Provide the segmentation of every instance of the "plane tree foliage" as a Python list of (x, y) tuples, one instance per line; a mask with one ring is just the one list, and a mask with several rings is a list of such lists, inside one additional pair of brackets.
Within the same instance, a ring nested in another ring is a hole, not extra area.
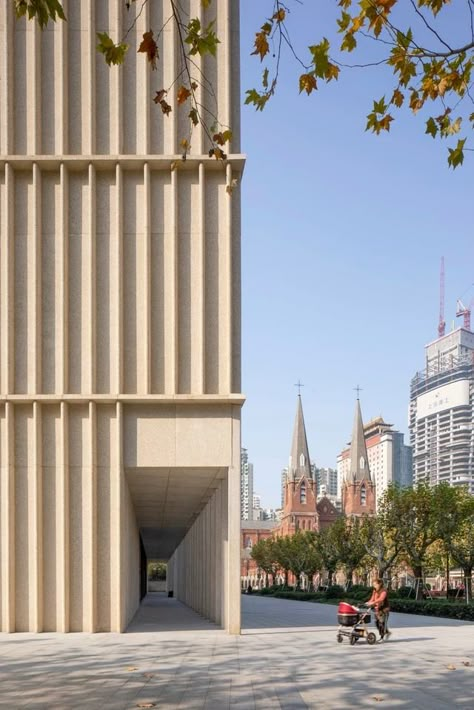
[[(474, 55), (474, 0), (327, 0), (311, 1), (315, 31), (314, 43), (306, 47), (298, 47), (292, 40), (292, 30), (297, 24), (302, 0), (263, 0), (262, 4), (262, 24), (255, 28), (254, 46), (249, 49), (262, 66), (260, 85), (246, 90), (245, 103), (262, 111), (277, 91), (282, 62), (295, 61), (294, 81), (300, 92), (308, 96), (314, 94), (322, 83), (334, 83), (343, 72), (352, 72), (353, 81), (357, 81), (358, 71), (378, 67), (387, 67), (385, 95), (375, 98), (367, 116), (366, 130), (378, 134), (389, 131), (398, 111), (405, 109), (420, 116), (425, 134), (448, 142), (448, 163), (453, 169), (462, 164), (467, 150), (473, 150), (469, 142), (474, 123), (473, 79)], [(168, 10), (161, 27), (151, 28), (144, 33), (138, 51), (143, 54), (151, 70), (156, 69), (161, 55), (160, 49), (165, 27), (170, 22), (175, 24), (181, 52), (179, 70), (173, 81), (176, 105), (187, 109), (191, 129), (200, 123), (208, 137), (210, 155), (219, 160), (226, 159), (225, 147), (232, 137), (231, 127), (220, 125), (217, 108), (215, 113), (201, 102), (199, 89), (208, 93), (210, 89), (195, 62), (197, 56), (216, 55), (220, 43), (213, 20), (202, 24), (200, 18), (187, 16), (177, 0), (168, 0)], [(60, 0), (13, 0), (17, 15), (35, 19), (43, 28), (49, 21), (67, 20)], [(106, 31), (97, 33), (97, 48), (109, 65), (123, 64), (129, 49), (127, 36), (135, 22), (132, 18), (124, 37), (111, 37)], [(158, 87), (153, 100), (165, 118), (176, 108), (168, 101), (169, 87)], [(123, 0), (127, 9), (136, 6), (138, 15), (145, 4), (156, 0)], [(190, 136), (183, 136), (180, 140), (184, 158), (189, 148)], [(207, 10), (218, 0), (201, 0), (201, 6)], [(333, 20), (327, 20), (327, 7), (335, 9)]]

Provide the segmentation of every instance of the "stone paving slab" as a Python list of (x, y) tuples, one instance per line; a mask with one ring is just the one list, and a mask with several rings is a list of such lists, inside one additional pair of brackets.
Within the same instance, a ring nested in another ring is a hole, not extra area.
[(446, 619), (398, 614), (391, 614), (392, 638), (386, 643), (370, 647), (362, 640), (352, 647), (347, 641), (336, 643), (336, 606), (243, 596), (243, 631), (241, 637), (231, 636), (176, 601), (158, 593), (148, 597), (125, 634), (0, 634), (0, 708), (37, 710), (132, 710), (148, 703), (162, 710), (292, 710), (384, 707), (423, 710), (460, 708), (474, 710), (474, 624)]

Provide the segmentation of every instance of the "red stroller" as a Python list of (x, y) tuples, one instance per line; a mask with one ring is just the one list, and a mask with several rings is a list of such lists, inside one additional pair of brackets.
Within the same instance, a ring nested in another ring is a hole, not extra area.
[(337, 634), (337, 639), (338, 643), (342, 642), (344, 637), (348, 637), (351, 645), (353, 645), (361, 638), (365, 638), (368, 644), (372, 645), (376, 643), (376, 634), (368, 626), (371, 622), (371, 617), (370, 610), (366, 607), (358, 608), (345, 602), (340, 602), (338, 606), (338, 620), (339, 626)]

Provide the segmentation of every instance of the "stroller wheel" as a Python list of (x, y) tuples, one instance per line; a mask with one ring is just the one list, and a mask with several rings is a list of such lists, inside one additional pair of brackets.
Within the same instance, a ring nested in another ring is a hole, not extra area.
[(372, 645), (376, 643), (376, 637), (375, 633), (371, 632), (369, 632), (367, 636), (367, 643), (370, 645)]
[(342, 634), (338, 633), (337, 636), (337, 641), (338, 643), (342, 643), (343, 642), (343, 638)]
[(351, 634), (350, 639), (350, 643), (351, 645), (355, 645), (357, 642), (359, 637), (355, 634)]

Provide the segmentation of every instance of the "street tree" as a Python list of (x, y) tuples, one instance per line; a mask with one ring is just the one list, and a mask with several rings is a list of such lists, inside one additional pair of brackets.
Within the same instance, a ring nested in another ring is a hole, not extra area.
[(362, 532), (362, 525), (360, 517), (348, 517), (340, 516), (330, 528), (330, 536), (338, 561), (338, 566), (343, 569), (346, 577), (346, 585), (348, 589), (352, 585), (354, 572), (362, 562), (366, 554)]
[(397, 522), (400, 538), (400, 547), (402, 555), (411, 567), (415, 578), (416, 599), (422, 599), (422, 587), (424, 568), (429, 548), (439, 537), (439, 521), (442, 515), (445, 498), (445, 489), (439, 486), (435, 488), (423, 483), (411, 488), (401, 488), (394, 486), (389, 487), (386, 498), (389, 514)]
[(276, 559), (277, 554), (275, 546), (276, 542), (272, 537), (260, 540), (252, 547), (251, 556), (254, 560), (259, 568), (262, 569), (265, 574), (265, 587), (268, 586), (268, 576), (271, 576), (272, 580), (272, 584), (275, 584), (275, 580), (279, 570), (279, 565)]
[(474, 565), (474, 498), (464, 487), (460, 488), (451, 487), (446, 484), (440, 484), (443, 488), (443, 507), (442, 514), (439, 519), (438, 528), (439, 536), (446, 551), (451, 558), (463, 571), (466, 602), (470, 602), (472, 598), (472, 572)]
[(376, 566), (378, 576), (382, 578), (389, 574), (396, 563), (400, 554), (401, 542), (400, 530), (397, 519), (392, 508), (389, 504), (386, 493), (379, 502), (377, 516), (364, 516), (361, 525), (361, 537), (368, 559)]
[[(314, 26), (318, 28), (314, 41), (307, 47), (299, 47), (293, 42), (292, 31), (299, 21), (298, 12), (303, 4), (301, 0), (265, 0), (262, 4), (262, 24), (256, 28), (252, 53), (262, 66), (260, 87), (247, 89), (245, 102), (261, 111), (277, 91), (282, 63), (295, 60), (295, 82), (300, 92), (309, 96), (315, 92), (321, 83), (335, 83), (342, 72), (352, 72), (355, 82), (362, 69), (368, 71), (376, 67), (389, 69), (384, 75), (385, 89), (383, 96), (376, 97), (367, 116), (366, 129), (377, 134), (390, 131), (396, 112), (405, 108), (422, 117), (424, 132), (430, 136), (448, 141), (448, 163), (453, 169), (462, 164), (466, 150), (472, 150), (468, 135), (474, 126), (472, 79), (474, 63), (474, 4), (472, 0), (323, 0), (313, 4)], [(210, 154), (220, 160), (226, 158), (224, 148), (232, 136), (231, 127), (221, 126), (218, 117), (202, 102), (202, 92), (214, 92), (195, 64), (195, 57), (217, 54), (219, 41), (212, 18), (202, 23), (200, 17), (188, 17), (178, 0), (168, 0), (168, 12), (161, 27), (150, 28), (144, 35), (138, 51), (144, 54), (152, 71), (160, 60), (164, 29), (169, 22), (175, 23), (180, 43), (180, 65), (173, 82), (178, 87), (174, 97), (178, 106), (189, 106), (190, 134), (194, 126), (201, 123), (208, 137)], [(60, 0), (13, 0), (17, 14), (35, 18), (43, 28), (48, 22), (66, 19)], [(122, 64), (126, 59), (128, 49), (127, 36), (135, 21), (131, 14), (130, 26), (122, 38), (112, 37), (105, 31), (99, 32), (97, 47), (109, 65)], [(168, 100), (171, 85), (157, 90), (154, 100), (165, 119), (174, 108)], [(124, 0), (125, 6), (137, 14), (149, 0)], [(180, 141), (184, 157), (189, 147), (189, 136), (183, 136)], [(212, 9), (213, 0), (200, 0), (204, 12)]]

